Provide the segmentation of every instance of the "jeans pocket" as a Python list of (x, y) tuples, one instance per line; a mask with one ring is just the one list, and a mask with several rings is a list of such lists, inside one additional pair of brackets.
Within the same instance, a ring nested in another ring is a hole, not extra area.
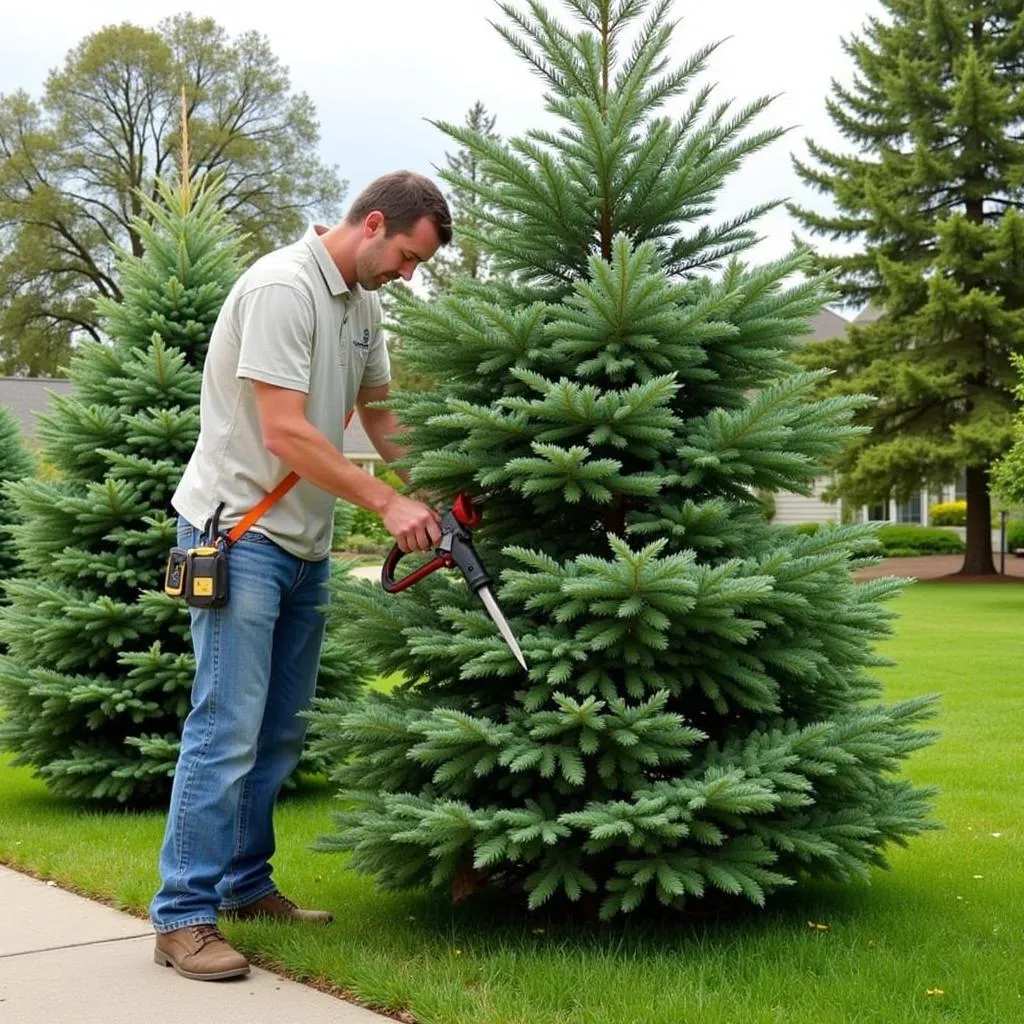
[(199, 531), (194, 527), (185, 519), (179, 516), (177, 522), (177, 543), (179, 547), (189, 548), (198, 546), (199, 538)]

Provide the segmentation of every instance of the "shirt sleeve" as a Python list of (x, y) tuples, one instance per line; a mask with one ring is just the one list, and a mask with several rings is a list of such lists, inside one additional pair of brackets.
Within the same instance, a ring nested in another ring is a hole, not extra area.
[(311, 300), (298, 289), (289, 284), (271, 283), (258, 286), (240, 298), (238, 310), (240, 341), (236, 376), (309, 393), (311, 358), (314, 333), (314, 313)]
[(376, 387), (389, 383), (391, 379), (390, 362), (385, 335), (381, 325), (382, 316), (379, 306), (375, 304), (374, 313), (372, 321), (372, 338), (362, 376), (360, 387)]

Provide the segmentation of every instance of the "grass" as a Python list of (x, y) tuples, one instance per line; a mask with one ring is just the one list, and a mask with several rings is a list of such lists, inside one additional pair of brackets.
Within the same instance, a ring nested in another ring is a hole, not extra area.
[[(892, 699), (928, 692), (942, 693), (939, 742), (914, 756), (908, 773), (916, 782), (941, 786), (936, 815), (945, 827), (892, 854), (893, 871), (877, 873), (871, 886), (812, 885), (774, 898), (767, 910), (726, 921), (631, 920), (600, 929), (503, 910), (494, 900), (456, 909), (425, 893), (384, 894), (346, 868), (341, 856), (309, 852), (310, 841), (328, 828), (332, 794), (316, 787), (288, 800), (278, 811), (277, 881), (294, 898), (336, 911), (331, 928), (229, 922), (224, 930), (237, 945), (265, 965), (340, 991), (373, 1008), (427, 1024), (907, 1024), (914, 1022), (997, 1024), (1024, 1019), (1024, 902), (1019, 895), (1024, 852), (1024, 803), (1020, 743), (1024, 727), (1024, 586), (917, 584), (898, 600), (898, 634), (885, 648), (900, 664), (885, 674)], [(0, 761), (0, 860), (142, 915), (156, 883), (155, 859), (163, 828), (162, 814), (98, 814), (51, 796), (27, 771)]]

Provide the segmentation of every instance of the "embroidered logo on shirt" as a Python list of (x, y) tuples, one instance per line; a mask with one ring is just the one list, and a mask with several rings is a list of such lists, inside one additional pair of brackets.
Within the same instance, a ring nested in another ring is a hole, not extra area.
[(353, 342), (356, 347), (367, 349), (369, 347), (370, 339), (370, 332), (368, 328), (364, 328), (362, 332), (361, 339), (357, 337), (353, 339)]

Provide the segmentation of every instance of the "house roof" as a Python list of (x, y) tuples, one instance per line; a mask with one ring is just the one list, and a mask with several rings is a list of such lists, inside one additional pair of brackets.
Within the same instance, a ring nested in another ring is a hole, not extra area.
[[(8, 408), (19, 422), (25, 437), (31, 443), (36, 437), (36, 418), (38, 414), (48, 412), (50, 408), (51, 392), (68, 393), (74, 389), (74, 381), (62, 378), (30, 378), (0, 377), (0, 404)], [(361, 423), (356, 412), (345, 431), (343, 449), (346, 457), (375, 460), (380, 458)]]
[(854, 320), (854, 323), (860, 325), (868, 324), (880, 319), (884, 312), (882, 308), (869, 303)]
[(346, 456), (370, 459), (379, 459), (380, 457), (372, 443), (369, 439), (360, 420), (358, 412), (355, 412), (345, 431), (343, 441), (343, 451)]
[(828, 308), (822, 308), (818, 314), (810, 320), (812, 331), (808, 334), (803, 336), (803, 340), (808, 343), (819, 342), (845, 336), (850, 322)]
[(72, 390), (74, 384), (70, 380), (58, 378), (32, 378), (0, 377), (0, 404), (11, 411), (20, 424), (24, 435), (29, 440), (35, 439), (36, 415), (50, 410), (50, 389), (59, 393), (66, 393)]

